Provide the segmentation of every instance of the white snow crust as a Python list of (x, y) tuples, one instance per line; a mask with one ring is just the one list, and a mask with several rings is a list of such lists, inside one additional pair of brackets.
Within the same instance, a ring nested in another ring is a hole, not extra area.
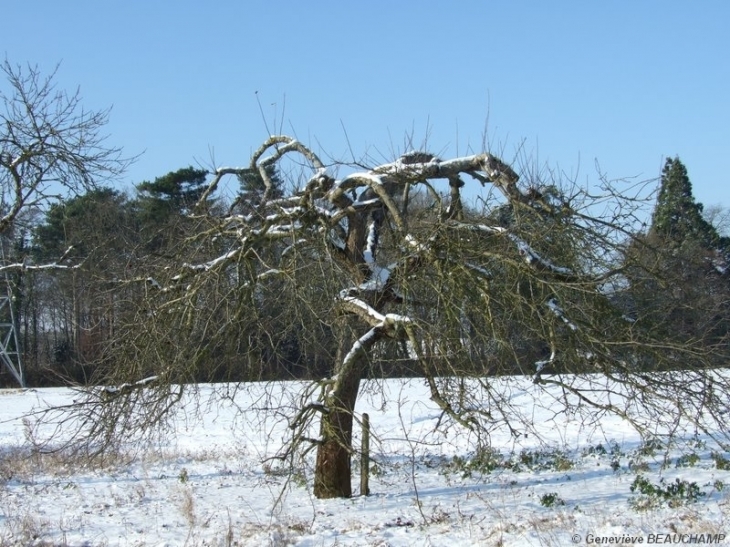
[[(318, 501), (311, 492), (313, 453), (288, 481), (288, 467), (271, 460), (289, 434), (286, 415), (265, 412), (265, 408), (292, 406), (307, 387), (306, 383), (248, 384), (235, 392), (231, 386), (201, 386), (197, 397), (186, 396), (170, 431), (140, 454), (129, 448), (136, 458), (104, 468), (72, 457), (33, 455), (25, 440), (32, 411), (71, 403), (80, 394), (70, 389), (0, 390), (0, 545), (135, 546), (291, 545), (300, 546), (490, 546), (573, 545), (575, 533), (585, 545), (587, 537), (641, 537), (645, 545), (650, 534), (728, 534), (728, 493), (712, 486), (730, 483), (730, 472), (714, 467), (710, 452), (720, 450), (706, 435), (685, 431), (699, 460), (692, 467), (677, 465), (679, 454), (671, 449), (648, 453), (635, 433), (619, 418), (605, 417), (598, 423), (579, 422), (574, 414), (557, 412), (554, 406), (560, 394), (540, 391), (527, 377), (491, 381), (508, 383), (509, 403), (531, 421), (534, 431), (515, 437), (500, 429), (490, 435), (491, 449), (521, 464), (521, 468), (465, 472), (465, 465), (476, 461), (473, 435), (443, 420), (422, 379), (366, 382), (356, 409), (358, 421), (366, 411), (370, 416), (372, 443), (371, 496)], [(707, 495), (694, 504), (675, 508), (663, 506), (639, 513), (630, 507), (630, 486), (639, 472), (656, 484), (680, 479), (695, 482)], [(573, 463), (566, 467), (527, 465), (527, 455), (562, 454)], [(540, 500), (553, 493), (565, 504), (546, 508)], [(228, 399), (215, 398), (215, 391), (230, 390)], [(454, 457), (461, 458), (462, 467), (453, 467)], [(359, 447), (360, 435), (356, 429), (354, 446)]]

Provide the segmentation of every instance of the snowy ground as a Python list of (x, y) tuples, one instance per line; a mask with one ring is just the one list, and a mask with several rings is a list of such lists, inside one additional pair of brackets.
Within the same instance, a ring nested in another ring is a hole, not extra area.
[[(311, 494), (311, 469), (303, 466), (291, 476), (275, 462), (266, 460), (279, 448), (287, 427), (278, 417), (265, 418), (260, 407), (273, 404), (262, 396), (263, 385), (253, 385), (225, 403), (209, 403), (213, 386), (204, 386), (197, 401), (176, 419), (174, 430), (131, 462), (104, 468), (60, 455), (42, 456), (30, 453), (25, 443), (28, 426), (22, 418), (34, 409), (67, 403), (75, 394), (64, 389), (0, 390), (0, 545), (179, 546), (185, 545), (420, 546), (616, 544), (620, 542), (678, 544), (704, 540), (730, 544), (728, 494), (730, 487), (729, 455), (706, 438), (689, 433), (682, 449), (645, 444), (617, 418), (589, 426), (533, 403), (531, 383), (516, 383), (512, 403), (522, 405), (548, 443), (540, 443), (532, 433), (516, 439), (499, 432), (490, 439), (494, 453), (475, 458), (468, 435), (455, 427), (434, 431), (440, 415), (421, 381), (388, 380), (362, 397), (357, 412), (369, 412), (373, 438), (372, 495), (344, 500), (316, 500)], [(274, 397), (284, 400), (299, 384), (278, 385), (282, 391)], [(646, 478), (644, 494), (630, 491), (638, 476)]]

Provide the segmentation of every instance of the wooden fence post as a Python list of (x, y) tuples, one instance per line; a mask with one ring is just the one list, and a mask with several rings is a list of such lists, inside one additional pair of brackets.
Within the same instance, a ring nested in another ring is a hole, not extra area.
[(361, 451), (360, 496), (368, 496), (370, 492), (369, 487), (370, 447), (370, 432), (369, 415), (365, 412), (362, 416), (362, 428)]

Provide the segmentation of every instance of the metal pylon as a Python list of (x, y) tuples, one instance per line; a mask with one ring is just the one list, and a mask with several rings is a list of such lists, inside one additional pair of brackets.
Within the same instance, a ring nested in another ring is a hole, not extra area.
[[(0, 366), (4, 366), (12, 375), (21, 387), (25, 388), (25, 380), (22, 367), (15, 321), (12, 299), (12, 288), (7, 271), (2, 274), (3, 288), (0, 282)], [(5, 263), (5, 253), (2, 245), (0, 245), (0, 252), (2, 252), (2, 262)]]

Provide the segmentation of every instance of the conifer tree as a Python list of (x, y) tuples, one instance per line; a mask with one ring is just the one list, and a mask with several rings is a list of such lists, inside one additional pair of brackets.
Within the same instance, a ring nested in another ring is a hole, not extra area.
[[(247, 214), (253, 211), (263, 198), (267, 188), (266, 183), (259, 169), (248, 169), (238, 173), (238, 178), (240, 185), (240, 190), (234, 205), (234, 209), (242, 213)], [(271, 186), (268, 197), (268, 199), (276, 199), (281, 198), (284, 194), (283, 186), (284, 182), (281, 178), (275, 163), (264, 165), (263, 170), (266, 175)]]
[(695, 201), (692, 190), (692, 186), (686, 168), (679, 158), (667, 158), (662, 172), (661, 185), (652, 221), (652, 232), (666, 240), (679, 246), (691, 242), (708, 249), (716, 247), (720, 238), (714, 227), (703, 218), (703, 205)]
[(644, 236), (637, 238), (627, 254), (627, 275), (631, 284), (631, 295), (636, 306), (644, 310), (642, 322), (678, 341), (700, 341), (706, 348), (717, 347), (727, 343), (730, 333), (730, 317), (726, 303), (730, 295), (730, 287), (727, 282), (728, 264), (728, 238), (720, 236), (712, 224), (703, 217), (703, 205), (695, 200), (686, 166), (676, 157), (667, 159), (662, 172), (661, 184), (649, 232)]
[(141, 195), (141, 203), (148, 216), (153, 218), (183, 212), (194, 205), (199, 199), (205, 189), (207, 171), (193, 168), (189, 166), (156, 178), (153, 182), (145, 181), (136, 186)]
[(174, 246), (186, 231), (181, 224), (183, 218), (197, 202), (205, 190), (206, 184), (207, 171), (195, 168), (191, 166), (171, 172), (152, 181), (145, 181), (137, 185), (138, 197), (135, 204), (141, 231), (145, 234), (143, 238), (145, 249), (159, 253), (169, 246)]

